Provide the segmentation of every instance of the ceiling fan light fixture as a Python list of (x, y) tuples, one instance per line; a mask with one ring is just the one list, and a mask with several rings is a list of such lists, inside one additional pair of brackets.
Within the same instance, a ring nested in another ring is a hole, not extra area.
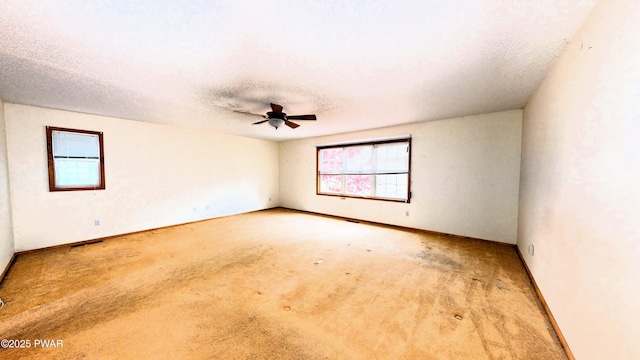
[(272, 118), (268, 119), (269, 124), (275, 128), (276, 130), (286, 122), (282, 119), (275, 118)]

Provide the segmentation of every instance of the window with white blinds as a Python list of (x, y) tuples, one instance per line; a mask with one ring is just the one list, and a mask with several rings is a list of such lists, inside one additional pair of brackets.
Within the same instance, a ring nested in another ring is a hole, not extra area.
[(47, 127), (47, 143), (49, 170), (49, 181), (50, 191), (105, 189), (103, 145), (103, 136), (101, 132), (61, 128)]
[(410, 139), (396, 139), (386, 141), (350, 144), (344, 144), (336, 146), (318, 146), (317, 151), (317, 195), (331, 195), (345, 197), (354, 197), (396, 201), (409, 202), (410, 198)]

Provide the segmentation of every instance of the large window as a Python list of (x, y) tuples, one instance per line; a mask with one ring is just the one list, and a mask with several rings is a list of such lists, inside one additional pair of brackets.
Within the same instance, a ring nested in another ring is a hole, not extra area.
[(88, 190), (105, 189), (104, 166), (103, 135), (99, 132), (51, 127), (46, 127), (49, 180), (50, 191)]
[(406, 202), (410, 201), (410, 166), (411, 144), (410, 139), (393, 140), (332, 146), (318, 146), (317, 151), (317, 194), (350, 197), (366, 198)]

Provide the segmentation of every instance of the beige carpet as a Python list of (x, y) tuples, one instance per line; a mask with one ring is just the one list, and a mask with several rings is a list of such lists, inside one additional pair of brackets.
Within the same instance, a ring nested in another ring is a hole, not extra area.
[[(92, 245), (52, 249), (19, 256), (0, 287), (0, 296), (7, 303), (0, 313), (0, 338), (30, 340), (30, 349), (0, 349), (0, 358), (119, 359), (530, 359), (567, 359), (514, 248), (485, 242), (360, 223), (280, 209), (274, 209), (113, 238)], [(62, 340), (62, 348), (43, 348), (41, 340)]]

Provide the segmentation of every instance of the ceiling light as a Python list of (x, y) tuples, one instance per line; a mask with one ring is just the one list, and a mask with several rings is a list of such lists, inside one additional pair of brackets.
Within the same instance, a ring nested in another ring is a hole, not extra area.
[(284, 120), (283, 119), (273, 118), (269, 118), (268, 121), (270, 125), (277, 129), (284, 124)]

